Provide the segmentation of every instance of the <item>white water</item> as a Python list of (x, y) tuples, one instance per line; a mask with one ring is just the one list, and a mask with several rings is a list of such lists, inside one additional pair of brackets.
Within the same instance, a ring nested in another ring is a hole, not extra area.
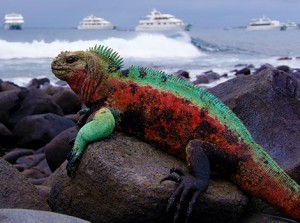
[(53, 58), (62, 51), (69, 50), (75, 51), (78, 50), (85, 50), (96, 45), (103, 45), (108, 46), (118, 52), (124, 58), (132, 58), (149, 59), (154, 58), (158, 59), (165, 58), (174, 58), (178, 59), (185, 58), (195, 58), (204, 55), (194, 46), (190, 42), (189, 38), (185, 37), (178, 39), (169, 38), (163, 35), (157, 34), (142, 34), (130, 39), (112, 37), (102, 40), (79, 40), (75, 41), (57, 40), (50, 42), (46, 42), (43, 40), (34, 40), (31, 42), (11, 42), (4, 40), (0, 40), (0, 59), (27, 58)]

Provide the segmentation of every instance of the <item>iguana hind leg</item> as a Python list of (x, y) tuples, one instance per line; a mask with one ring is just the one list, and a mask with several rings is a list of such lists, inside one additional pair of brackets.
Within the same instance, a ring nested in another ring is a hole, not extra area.
[(170, 180), (179, 183), (178, 187), (169, 199), (168, 203), (167, 212), (174, 214), (173, 222), (181, 222), (183, 221), (188, 222), (192, 212), (194, 206), (200, 194), (207, 189), (210, 173), (210, 167), (208, 159), (202, 147), (201, 141), (197, 140), (193, 140), (186, 146), (187, 160), (189, 172), (190, 173), (186, 173), (182, 170), (177, 168), (172, 168), (169, 175), (160, 182)]
[(92, 120), (84, 125), (79, 131), (76, 137), (73, 148), (68, 156), (67, 173), (69, 176), (73, 176), (80, 159), (89, 143), (102, 139), (109, 136), (115, 128), (115, 119), (111, 111), (107, 108), (102, 108), (95, 113)]

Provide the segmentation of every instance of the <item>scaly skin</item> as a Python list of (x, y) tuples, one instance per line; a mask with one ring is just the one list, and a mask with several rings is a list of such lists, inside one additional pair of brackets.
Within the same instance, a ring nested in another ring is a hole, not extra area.
[[(169, 153), (186, 159), (191, 175), (184, 175), (179, 169), (174, 169), (170, 172), (180, 174), (179, 178), (172, 173), (163, 180), (171, 180), (181, 183), (178, 190), (174, 194), (169, 204), (169, 208), (174, 208), (178, 202), (180, 206), (174, 216), (176, 222), (182, 212), (183, 201), (187, 194), (186, 183), (192, 181), (200, 192), (206, 190), (209, 173), (207, 157), (212, 166), (217, 166), (227, 173), (229, 177), (245, 191), (266, 201), (270, 204), (297, 220), (300, 220), (300, 188), (267, 154), (259, 145), (255, 143), (250, 134), (238, 118), (223, 104), (209, 93), (200, 88), (189, 83), (161, 72), (154, 71), (150, 69), (138, 67), (132, 67), (121, 72), (122, 61), (117, 54), (108, 48), (96, 47), (87, 51), (65, 52), (61, 53), (52, 63), (52, 71), (59, 78), (68, 82), (70, 86), (87, 106), (97, 103), (97, 107), (106, 117), (100, 121), (94, 115), (93, 128), (107, 122), (111, 123), (105, 130), (105, 134), (100, 134), (82, 143), (82, 137), (77, 137), (71, 156), (69, 164), (69, 176), (74, 173), (76, 164), (86, 147), (87, 143), (107, 137), (113, 131), (114, 127), (118, 130), (131, 134)], [(79, 133), (94, 135), (90, 131), (86, 130), (84, 126)], [(190, 209), (198, 196), (198, 191), (191, 200)]]

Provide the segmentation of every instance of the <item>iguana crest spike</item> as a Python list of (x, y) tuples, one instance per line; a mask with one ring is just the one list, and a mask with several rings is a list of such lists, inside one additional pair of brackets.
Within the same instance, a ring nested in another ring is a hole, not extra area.
[(109, 67), (109, 68), (111, 71), (115, 71), (121, 69), (123, 66), (123, 60), (119, 55), (119, 54), (110, 48), (102, 45), (95, 45), (94, 47), (90, 47), (88, 51), (93, 52), (95, 52), (101, 56), (102, 56), (107, 59)]

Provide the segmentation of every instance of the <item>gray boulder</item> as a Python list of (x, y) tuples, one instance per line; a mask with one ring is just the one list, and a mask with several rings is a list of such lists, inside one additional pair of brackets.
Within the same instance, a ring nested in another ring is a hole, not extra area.
[[(185, 168), (185, 162), (156, 149), (145, 143), (133, 138), (120, 133), (115, 133), (108, 139), (90, 145), (82, 158), (75, 176), (71, 178), (68, 177), (65, 170), (65, 163), (52, 174), (48, 179), (47, 186), (51, 187), (51, 191), (49, 197), (49, 203), (53, 211), (79, 217), (94, 222), (111, 222), (118, 223), (141, 222), (145, 223), (149, 222), (167, 222), (168, 218), (166, 213), (167, 201), (175, 188), (175, 184), (171, 182), (159, 183), (162, 178), (168, 175), (170, 168), (175, 166)], [(202, 222), (233, 222), (238, 221), (245, 209), (248, 199), (236, 186), (229, 182), (222, 179), (211, 179), (209, 189), (201, 195), (195, 208), (194, 219), (201, 219)]]
[(46, 201), (46, 199), (40, 196), (35, 186), (28, 182), (28, 180), (20, 173), (12, 165), (0, 158), (0, 208), (19, 208), (39, 210), (44, 210), (49, 211), (50, 209)]
[(45, 113), (47, 114), (33, 115), (25, 117), (20, 121), (16, 125), (13, 131), (17, 139), (17, 145), (27, 148), (38, 148), (45, 145), (61, 132), (68, 128), (75, 126), (75, 123), (63, 117), (50, 113)]
[(10, 110), (9, 118), (8, 123), (8, 127), (12, 127), (14, 126), (25, 117), (28, 116), (38, 114), (51, 113), (59, 115), (63, 115), (63, 112), (61, 108), (56, 104), (52, 101), (51, 97), (41, 90), (36, 88), (27, 88), (29, 89), (22, 90), (19, 95), (20, 100), (17, 102), (19, 102), (17, 106), (15, 106), (13, 110)]
[(50, 168), (53, 172), (66, 160), (68, 154), (71, 150), (72, 149), (72, 145), (70, 145), (70, 141), (74, 139), (76, 136), (77, 132), (77, 128), (76, 127), (72, 127), (65, 130), (58, 135), (47, 144), (44, 148), (45, 153), (47, 162)]

